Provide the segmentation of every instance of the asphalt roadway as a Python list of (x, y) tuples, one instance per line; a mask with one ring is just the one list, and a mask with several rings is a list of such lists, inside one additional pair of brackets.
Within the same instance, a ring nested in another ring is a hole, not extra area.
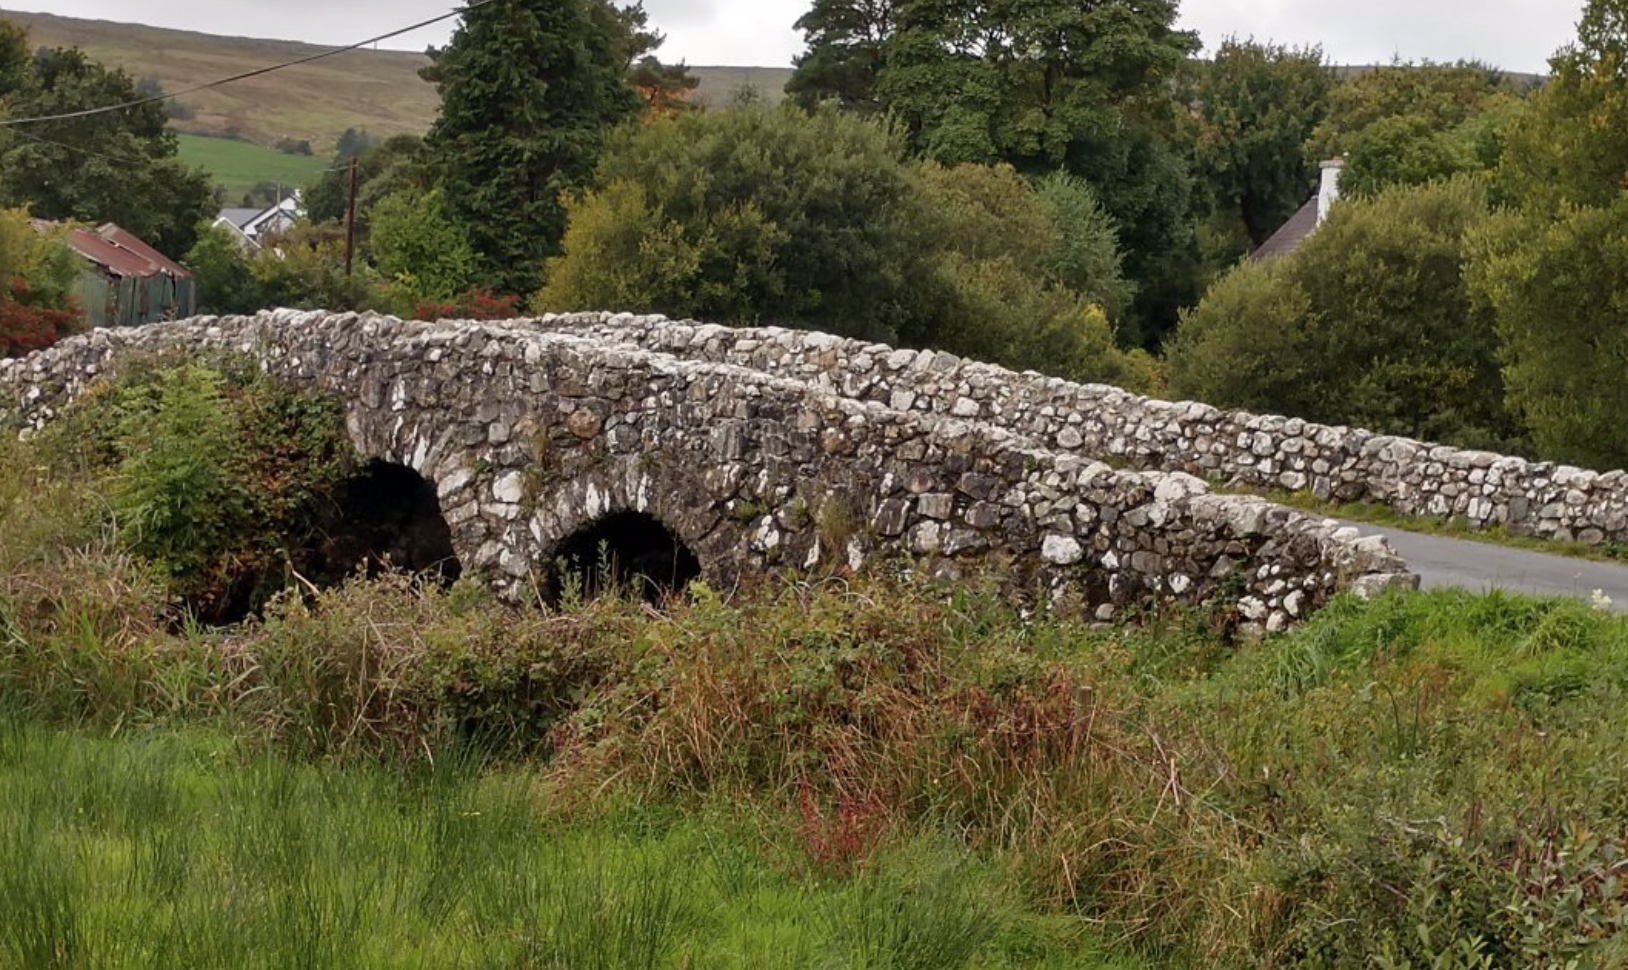
[(1597, 590), (1610, 599), (1613, 611), (1628, 613), (1628, 565), (1576, 559), (1486, 543), (1413, 533), (1386, 527), (1340, 520), (1367, 535), (1384, 535), (1414, 571), (1420, 574), (1424, 588), (1458, 587), (1480, 592), (1496, 589), (1534, 595), (1566, 595), (1591, 598)]

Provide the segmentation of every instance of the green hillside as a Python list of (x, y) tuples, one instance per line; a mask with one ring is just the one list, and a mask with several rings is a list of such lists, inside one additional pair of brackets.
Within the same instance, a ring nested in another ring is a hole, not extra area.
[(216, 137), (183, 134), (179, 136), (181, 157), (187, 164), (203, 168), (211, 174), (217, 184), (226, 186), (228, 204), (233, 204), (254, 185), (263, 182), (279, 182), (293, 189), (301, 188), (329, 166), (324, 158), (292, 155), (251, 143)]
[[(438, 112), (438, 94), (417, 73), (429, 60), (422, 53), (362, 50), (187, 96), (184, 100), (191, 116), (174, 124), (186, 134), (222, 136), (231, 131), (250, 142), (269, 146), (284, 138), (310, 141), (319, 156), (327, 157), (342, 132), (353, 127), (381, 136), (425, 132)], [(0, 16), (26, 27), (37, 46), (76, 46), (138, 78), (151, 77), (173, 92), (256, 67), (316, 54), (322, 48), (294, 42), (224, 37), (186, 31), (2, 10)], [(780, 100), (789, 68), (699, 67), (692, 69), (702, 81), (695, 98), (707, 104), (726, 103), (742, 86), (750, 86), (770, 102)], [(247, 153), (223, 150), (200, 155), (229, 186), (276, 179), (284, 169), (270, 160), (250, 162)]]

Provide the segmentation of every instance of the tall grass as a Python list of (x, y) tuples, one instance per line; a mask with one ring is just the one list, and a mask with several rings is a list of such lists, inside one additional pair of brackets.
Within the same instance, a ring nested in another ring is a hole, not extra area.
[(1019, 914), (1006, 884), (952, 843), (922, 841), (898, 846), (860, 877), (838, 881), (786, 872), (760, 853), (761, 834), (742, 817), (709, 812), (680, 821), (626, 808), (586, 821), (563, 822), (539, 800), (535, 776), (524, 767), (482, 771), (478, 761), (453, 759), (407, 774), (375, 765), (320, 766), (245, 751), (225, 736), (194, 731), (105, 740), (0, 721), (0, 925), (0, 966), (11, 968), (163, 968), (571, 968), (575, 970), (653, 970), (678, 967), (798, 968), (813, 966), (884, 968), (1103, 967), (1066, 920)]

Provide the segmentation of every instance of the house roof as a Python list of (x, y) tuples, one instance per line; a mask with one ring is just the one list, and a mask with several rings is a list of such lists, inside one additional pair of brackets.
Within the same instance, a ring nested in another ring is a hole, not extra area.
[(1319, 222), (1319, 195), (1313, 195), (1275, 234), (1254, 251), (1251, 257), (1256, 262), (1287, 255), (1295, 250), (1317, 230)]
[(190, 272), (115, 224), (107, 223), (96, 230), (76, 229), (68, 234), (66, 241), (81, 256), (119, 277), (147, 277), (161, 274), (181, 278), (192, 278)]
[(261, 215), (263, 210), (252, 208), (225, 208), (220, 211), (218, 218), (229, 222), (237, 228), (242, 229)]
[(107, 223), (98, 229), (98, 235), (122, 249), (133, 253), (145, 260), (160, 272), (178, 278), (191, 278), (191, 272), (177, 262), (166, 256), (126, 230), (112, 223)]

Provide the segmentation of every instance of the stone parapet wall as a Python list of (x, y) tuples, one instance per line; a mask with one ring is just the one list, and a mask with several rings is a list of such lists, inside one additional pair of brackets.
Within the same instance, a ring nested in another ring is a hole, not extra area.
[[(69, 401), (136, 354), (237, 352), (258, 360), (267, 372), (330, 394), (345, 405), (348, 433), (363, 456), (410, 466), (435, 485), (463, 567), (516, 598), (540, 581), (564, 540), (608, 514), (636, 510), (659, 519), (699, 557), (706, 580), (721, 587), (774, 570), (836, 564), (853, 567), (905, 553), (912, 567), (946, 579), (991, 570), (1015, 587), (1108, 619), (1128, 607), (1164, 600), (1233, 604), (1247, 624), (1269, 630), (1290, 625), (1342, 590), (1372, 591), (1417, 582), (1384, 542), (1254, 497), (1217, 495), (1191, 475), (1119, 471), (973, 415), (946, 413), (819, 388), (809, 381), (568, 329), (549, 331), (527, 321), (495, 324), (417, 323), (379, 317), (283, 312), (91, 333), (18, 361), (0, 361), (0, 418), (23, 430), (41, 428)], [(894, 375), (935, 362), (917, 355), (896, 369), (878, 349), (871, 358)], [(782, 338), (805, 354), (830, 338)]]
[(1593, 544), (1628, 541), (1628, 471), (1598, 472), (1293, 419), (1148, 398), (1108, 386), (1077, 384), (1032, 373), (1020, 373), (931, 351), (907, 351), (819, 334), (773, 328), (733, 329), (690, 321), (597, 313), (546, 317), (531, 325), (633, 344), (688, 359), (728, 363), (802, 381), (855, 399), (884, 403), (895, 409), (979, 419), (1024, 434), (1057, 450), (1145, 470), (1180, 472), (1249, 489), (1309, 491), (1321, 499), (1379, 504), (1403, 515), (1461, 518), (1476, 528), (1504, 527), (1514, 534)]

